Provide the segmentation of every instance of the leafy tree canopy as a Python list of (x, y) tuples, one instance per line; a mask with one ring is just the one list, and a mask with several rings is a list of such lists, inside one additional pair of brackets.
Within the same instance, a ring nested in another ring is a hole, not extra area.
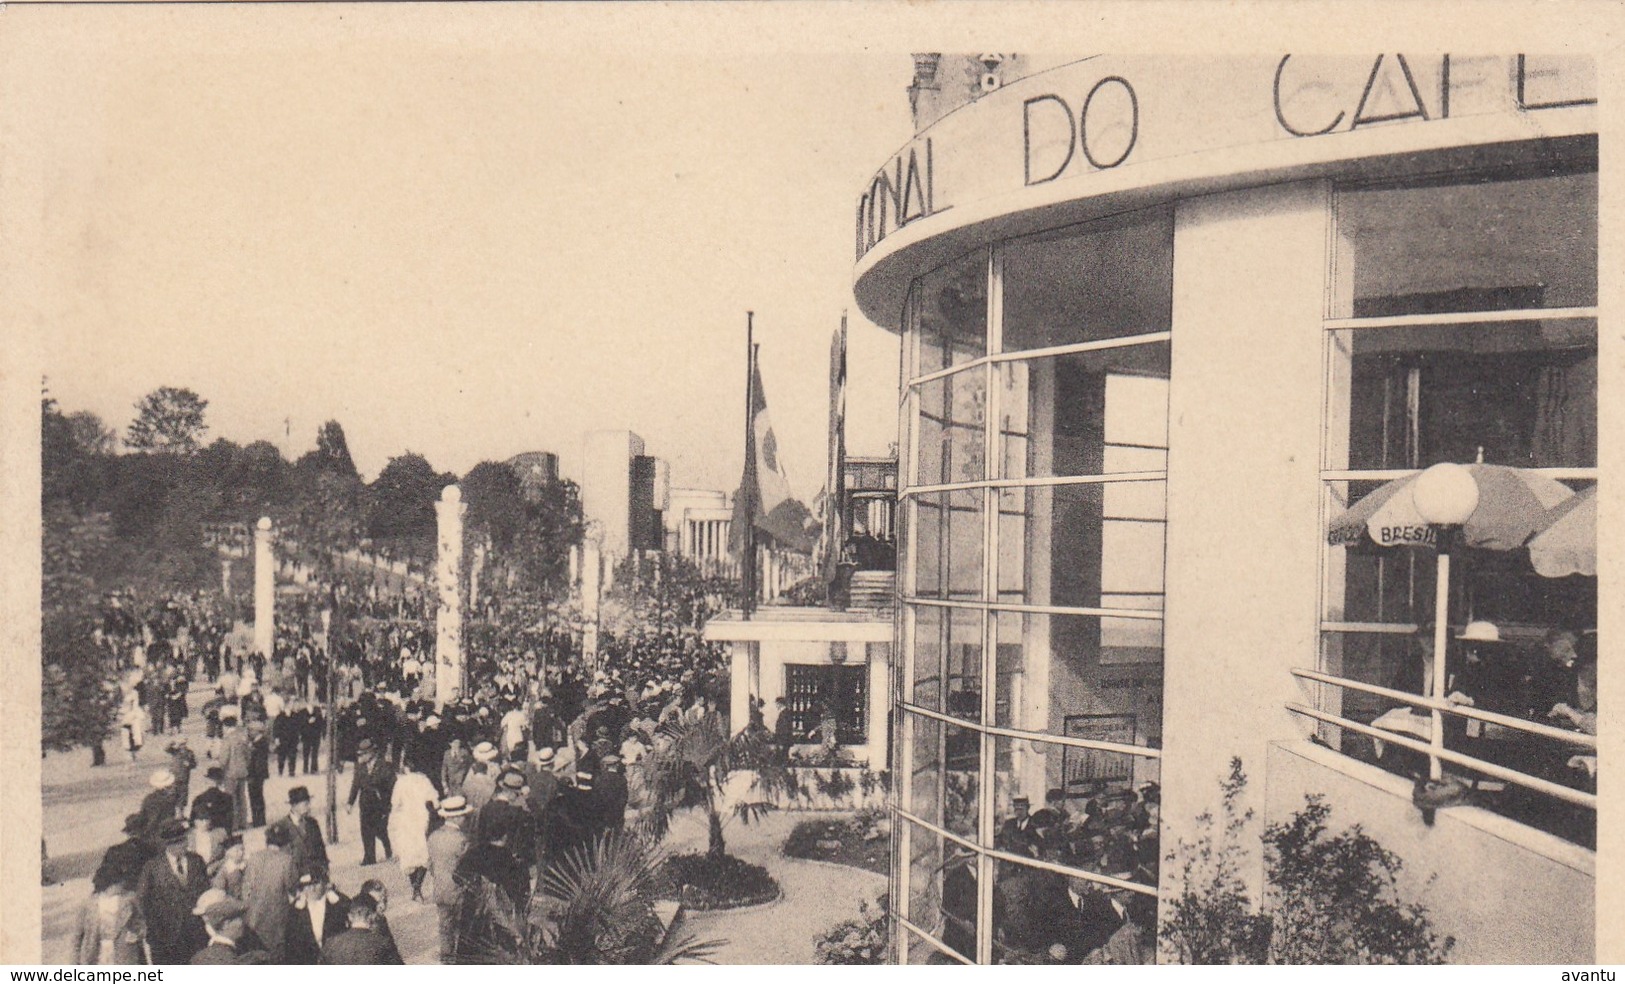
[(125, 444), (133, 450), (188, 454), (196, 451), (208, 429), (204, 416), (209, 402), (190, 389), (164, 386), (146, 395), (136, 406), (136, 416), (127, 430)]

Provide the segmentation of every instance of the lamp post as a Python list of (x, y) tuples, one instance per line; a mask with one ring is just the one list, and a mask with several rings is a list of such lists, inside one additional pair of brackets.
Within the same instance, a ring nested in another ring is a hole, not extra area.
[[(1471, 472), (1464, 466), (1452, 463), (1439, 463), (1424, 470), (1412, 486), (1412, 494), (1417, 513), (1435, 531), (1437, 555), (1432, 680), (1432, 695), (1436, 702), (1445, 698), (1448, 633), (1448, 609), (1450, 566), (1450, 552), (1463, 524), (1472, 516), (1479, 503), (1479, 488)], [(1444, 748), (1443, 713), (1435, 707), (1432, 711), (1431, 744), (1436, 753)], [(1436, 780), (1442, 778), (1442, 764), (1438, 754), (1430, 755), (1430, 778)]]

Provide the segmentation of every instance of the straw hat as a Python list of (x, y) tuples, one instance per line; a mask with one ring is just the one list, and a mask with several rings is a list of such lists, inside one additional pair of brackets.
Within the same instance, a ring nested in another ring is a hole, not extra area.
[(469, 815), (472, 810), (465, 797), (460, 795), (453, 795), (440, 802), (437, 812), (440, 817), (448, 819)]
[(1457, 641), (1486, 642), (1496, 643), (1502, 641), (1498, 628), (1494, 623), (1483, 620), (1476, 620), (1468, 623), (1460, 634), (1456, 636)]

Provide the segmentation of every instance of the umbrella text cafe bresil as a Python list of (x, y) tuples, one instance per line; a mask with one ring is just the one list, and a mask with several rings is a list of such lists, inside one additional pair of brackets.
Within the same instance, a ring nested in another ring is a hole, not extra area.
[[(1333, 545), (1356, 545), (1368, 536), (1377, 545), (1438, 548), (1439, 531), (1423, 514), (1414, 495), (1419, 481), (1431, 474), (1453, 485), (1466, 474), (1473, 479), (1467, 488), (1475, 503), (1460, 528), (1459, 543), (1479, 549), (1516, 550), (1549, 525), (1560, 507), (1574, 496), (1573, 490), (1546, 476), (1506, 466), (1445, 464), (1381, 485), (1330, 523), (1327, 541)], [(1439, 552), (1435, 599), (1435, 653), (1432, 692), (1436, 697), (1444, 693), (1445, 652), (1448, 617), (1449, 550)], [(1442, 712), (1432, 711), (1432, 745), (1442, 749)], [(1430, 762), (1430, 778), (1441, 778), (1440, 759), (1435, 755)]]
[[(1551, 523), (1555, 510), (1574, 497), (1574, 492), (1563, 484), (1540, 474), (1507, 466), (1472, 464), (1463, 466), (1476, 482), (1479, 495), (1477, 507), (1462, 527), (1460, 543), (1468, 547), (1496, 550), (1517, 550)], [(1437, 531), (1419, 514), (1412, 493), (1420, 473), (1388, 482), (1377, 488), (1331, 522), (1327, 532), (1330, 545), (1354, 545), (1367, 536), (1379, 546), (1436, 547)]]
[(1554, 513), (1556, 517), (1547, 528), (1532, 539), (1528, 545), (1531, 562), (1537, 573), (1550, 579), (1573, 575), (1596, 576), (1597, 509), (1596, 486), (1592, 486), (1565, 503)]

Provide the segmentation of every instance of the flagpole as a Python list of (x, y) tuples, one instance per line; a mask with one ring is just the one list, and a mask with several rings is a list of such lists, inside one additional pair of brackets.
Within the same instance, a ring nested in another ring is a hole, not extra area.
[[(743, 503), (740, 511), (745, 518), (741, 555), (743, 600), (741, 604), (742, 620), (750, 620), (755, 606), (757, 589), (755, 520), (760, 493), (754, 482), (743, 482), (739, 493), (751, 500)], [(747, 311), (747, 355), (745, 401), (745, 449), (747, 473), (754, 470), (754, 387), (756, 348), (753, 337), (753, 311)]]

